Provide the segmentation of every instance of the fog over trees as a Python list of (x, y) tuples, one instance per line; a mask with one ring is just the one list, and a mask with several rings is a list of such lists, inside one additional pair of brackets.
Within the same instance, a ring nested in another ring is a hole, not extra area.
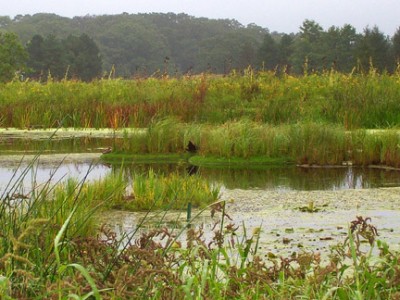
[[(54, 79), (75, 78), (87, 81), (108, 74), (126, 77), (160, 74), (179, 74), (207, 72), (226, 74), (234, 69), (240, 71), (250, 66), (255, 69), (286, 71), (295, 74), (333, 69), (343, 72), (358, 71), (367, 71), (372, 67), (380, 72), (396, 70), (400, 55), (400, 27), (392, 37), (386, 36), (378, 27), (366, 28), (359, 34), (351, 24), (324, 29), (313, 20), (305, 20), (296, 33), (282, 33), (272, 32), (255, 24), (243, 25), (234, 19), (219, 19), (196, 18), (185, 14), (164, 13), (141, 14), (130, 14), (124, 13), (119, 15), (108, 15), (67, 18), (51, 14), (19, 15), (12, 19), (6, 16), (0, 17), (0, 30), (2, 34), (0, 54), (4, 61), (6, 55), (5, 34), (15, 37), (19, 37), (20, 44), (25, 48), (27, 55), (21, 54), (20, 59), (25, 59), (26, 75), (36, 78), (47, 78), (50, 74)], [(23, 66), (19, 60), (17, 69)]]

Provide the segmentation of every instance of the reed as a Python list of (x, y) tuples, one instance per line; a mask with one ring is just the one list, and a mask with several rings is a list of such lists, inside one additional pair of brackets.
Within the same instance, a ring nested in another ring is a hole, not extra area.
[(348, 144), (348, 139), (346, 133), (343, 129), (336, 126), (312, 123), (310, 124), (293, 126), (289, 129), (290, 143), (289, 150), (297, 163), (302, 164), (333, 165), (343, 164), (342, 162), (350, 159), (347, 154)]
[(378, 165), (384, 165), (398, 168), (400, 165), (400, 153), (399, 149), (400, 141), (399, 132), (396, 130), (388, 130), (381, 132), (380, 131), (371, 133), (364, 130), (357, 130), (352, 135), (352, 158), (356, 164), (363, 165), (367, 165), (371, 164)]
[(148, 127), (154, 118), (174, 117), (182, 122), (189, 122), (218, 124), (243, 119), (275, 125), (311, 122), (339, 125), (347, 129), (366, 128), (387, 128), (398, 126), (400, 122), (400, 105), (398, 100), (400, 96), (399, 73), (389, 74), (379, 74), (372, 72), (365, 74), (343, 74), (332, 71), (295, 77), (287, 75), (278, 75), (272, 72), (246, 72), (242, 75), (235, 73), (225, 77), (210, 75), (174, 78), (142, 78), (131, 80), (113, 79), (93, 81), (89, 83), (64, 80), (60, 82), (50, 81), (45, 84), (31, 81), (20, 82), (16, 81), (1, 84), (0, 92), (1, 126), (27, 128), (40, 125), (46, 128), (58, 126), (62, 121), (62, 126), (99, 128)]
[[(159, 155), (161, 160), (168, 159), (162, 155), (175, 155), (177, 159), (181, 160), (185, 158), (184, 154), (189, 140), (198, 145), (197, 156), (189, 159), (193, 163), (197, 165), (224, 166), (246, 166), (256, 166), (287, 163), (293, 162), (303, 165), (341, 165), (346, 162), (350, 161), (355, 165), (384, 165), (398, 168), (400, 166), (399, 135), (398, 130), (361, 130), (347, 131), (341, 126), (310, 122), (288, 125), (273, 126), (244, 119), (234, 122), (230, 121), (220, 125), (179, 123), (176, 119), (166, 119), (152, 124), (146, 133), (125, 137), (115, 149), (116, 154), (122, 152), (121, 157), (128, 159), (130, 153), (133, 161), (138, 160), (142, 161), (146, 159), (146, 154), (151, 154), (148, 159), (153, 160)], [(118, 155), (111, 154), (110, 158), (118, 159)]]
[(146, 174), (135, 174), (132, 185), (133, 192), (132, 199), (117, 202), (116, 205), (121, 208), (131, 210), (165, 210), (176, 209), (185, 210), (189, 202), (194, 207), (201, 208), (218, 200), (219, 196), (219, 187), (210, 184), (199, 176), (183, 176), (173, 173), (166, 175), (157, 175), (151, 170)]

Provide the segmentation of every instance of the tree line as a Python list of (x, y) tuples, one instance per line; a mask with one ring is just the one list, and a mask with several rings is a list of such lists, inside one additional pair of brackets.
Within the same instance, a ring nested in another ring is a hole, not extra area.
[[(228, 19), (216, 20), (172, 13), (132, 14), (123, 13), (119, 15), (90, 16), (67, 18), (51, 14), (19, 15), (12, 19), (6, 16), (0, 17), (0, 39), (1, 77), (10, 77), (11, 67), (4, 65), (7, 55), (11, 51), (15, 60), (19, 51), (21, 55), (17, 62), (10, 59), (9, 63), (17, 66), (17, 70), (25, 69), (28, 76), (42, 79), (48, 76), (58, 79), (66, 77), (88, 80), (107, 74), (126, 77), (137, 76), (148, 76), (156, 74), (180, 74), (205, 72), (228, 73), (233, 69), (242, 70), (250, 66), (256, 69), (271, 70), (279, 70), (296, 74), (333, 69), (344, 72), (356, 71), (368, 71), (372, 66), (375, 70), (392, 72), (396, 70), (400, 55), (400, 27), (392, 37), (387, 36), (376, 27), (366, 27), (362, 33), (357, 33), (353, 26), (331, 27), (325, 30), (315, 21), (305, 20), (297, 33), (284, 34), (270, 31), (255, 24), (243, 25), (236, 20)], [(17, 44), (18, 52), (6, 43)]]
[(0, 31), (0, 82), (5, 82), (14, 79), (17, 75), (21, 79), (28, 77), (35, 80), (44, 81), (51, 79), (59, 80), (62, 79), (77, 79), (85, 81), (89, 81), (102, 75), (102, 62), (99, 50), (96, 44), (90, 37), (85, 34), (78, 36), (69, 35), (66, 39), (60, 39), (53, 35), (45, 37), (38, 35), (34, 35), (31, 40), (27, 42), (25, 48), (20, 42), (18, 36), (14, 33)]

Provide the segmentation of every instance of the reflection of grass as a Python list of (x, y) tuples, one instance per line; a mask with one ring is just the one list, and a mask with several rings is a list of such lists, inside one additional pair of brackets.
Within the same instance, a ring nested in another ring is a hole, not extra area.
[(163, 164), (177, 163), (188, 160), (186, 155), (180, 154), (134, 154), (113, 152), (113, 153), (102, 154), (101, 159), (107, 163), (121, 163), (126, 164), (133, 163), (138, 164), (143, 163), (150, 164), (155, 163), (160, 164), (165, 163)]
[(112, 144), (112, 139), (110, 138), (75, 137), (61, 138), (53, 138), (49, 140), (47, 136), (45, 136), (41, 139), (32, 139), (29, 133), (23, 136), (8, 138), (7, 135), (2, 135), (2, 139), (0, 141), (0, 154), (9, 154), (40, 153), (46, 152), (57, 153), (70, 153), (93, 152), (99, 152), (99, 149), (105, 148)]
[(293, 164), (290, 159), (284, 158), (257, 157), (241, 158), (234, 157), (228, 158), (221, 157), (199, 156), (193, 156), (189, 158), (189, 163), (193, 165), (204, 167), (219, 168), (226, 168), (255, 169), (262, 169), (268, 167), (288, 165)]

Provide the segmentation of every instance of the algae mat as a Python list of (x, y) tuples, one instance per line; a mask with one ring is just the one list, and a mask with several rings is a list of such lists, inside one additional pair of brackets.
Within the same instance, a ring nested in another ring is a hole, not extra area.
[[(266, 255), (270, 252), (279, 255), (286, 255), (293, 252), (310, 251), (318, 251), (324, 254), (328, 253), (330, 247), (345, 239), (348, 229), (348, 225), (358, 216), (371, 217), (373, 225), (378, 228), (379, 238), (390, 244), (392, 249), (399, 249), (400, 241), (400, 188), (356, 189), (329, 191), (296, 191), (223, 189), (220, 198), (227, 201), (226, 209), (236, 226), (246, 225), (247, 235), (251, 235), (254, 228), (261, 227), (260, 251)], [(146, 215), (142, 213), (134, 213), (116, 211), (107, 213), (107, 217), (101, 220), (106, 223), (115, 231), (132, 232), (136, 229), (136, 224)], [(152, 213), (146, 216), (145, 229), (155, 225), (166, 226), (178, 225), (177, 232), (185, 225), (186, 212), (168, 212), (166, 213)], [(209, 211), (205, 211), (193, 222), (197, 225), (203, 224), (208, 237), (212, 236), (212, 230), (217, 218), (211, 218)], [(321, 210), (313, 213), (301, 212), (299, 208), (309, 205), (310, 201), (314, 202), (314, 207)], [(191, 215), (196, 215), (196, 210)], [(163, 218), (162, 223), (159, 218)]]

